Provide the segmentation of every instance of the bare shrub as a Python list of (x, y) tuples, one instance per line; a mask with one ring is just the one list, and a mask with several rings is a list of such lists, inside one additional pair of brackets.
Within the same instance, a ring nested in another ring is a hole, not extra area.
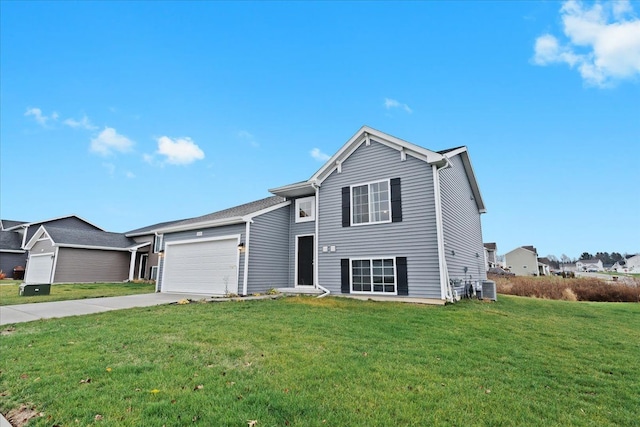
[(631, 302), (640, 302), (640, 279), (634, 278), (635, 287), (616, 283), (608, 283), (597, 278), (564, 278), (556, 276), (539, 277), (515, 276), (493, 276), (489, 278), (495, 281), (498, 293), (546, 299), (577, 301)]

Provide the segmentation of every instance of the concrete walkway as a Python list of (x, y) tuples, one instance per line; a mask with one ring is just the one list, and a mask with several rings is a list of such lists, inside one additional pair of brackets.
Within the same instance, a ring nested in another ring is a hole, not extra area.
[(43, 319), (55, 318), (96, 313), (129, 308), (154, 306), (172, 303), (184, 299), (198, 300), (203, 299), (211, 299), (210, 295), (152, 293), (115, 297), (95, 298), (54, 302), (49, 302), (4, 306), (0, 306), (0, 325), (19, 323)]

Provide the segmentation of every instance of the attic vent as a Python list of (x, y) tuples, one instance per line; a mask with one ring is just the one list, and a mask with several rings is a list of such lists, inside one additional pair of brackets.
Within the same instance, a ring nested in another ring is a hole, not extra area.
[(497, 301), (496, 283), (492, 281), (486, 280), (487, 281), (482, 281), (482, 295), (484, 299), (488, 299), (493, 301)]

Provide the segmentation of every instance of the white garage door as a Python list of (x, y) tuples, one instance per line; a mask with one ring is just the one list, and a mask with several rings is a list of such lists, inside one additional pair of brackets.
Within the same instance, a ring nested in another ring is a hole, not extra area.
[(167, 242), (165, 246), (165, 257), (162, 281), (162, 292), (187, 293), (194, 293), (210, 295), (221, 295), (238, 292), (238, 238), (234, 238), (203, 241), (198, 241), (175, 243)]
[(53, 253), (49, 253), (47, 254), (39, 254), (30, 256), (27, 264), (25, 282), (31, 284), (47, 284), (51, 283), (51, 277), (53, 262)]

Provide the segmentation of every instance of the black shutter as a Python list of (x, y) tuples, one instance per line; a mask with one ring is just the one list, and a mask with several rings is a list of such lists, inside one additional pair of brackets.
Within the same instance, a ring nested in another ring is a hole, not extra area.
[(397, 286), (397, 295), (409, 295), (408, 291), (407, 258), (405, 257), (396, 257), (396, 264)]
[(401, 185), (400, 178), (395, 178), (390, 180), (391, 194), (391, 204), (392, 218), (392, 222), (402, 222), (402, 213), (401, 190)]
[(350, 187), (343, 187), (342, 190), (342, 227), (350, 227), (350, 197), (351, 199), (350, 191)]
[(341, 259), (341, 291), (344, 295), (350, 293), (350, 263), (349, 259)]

